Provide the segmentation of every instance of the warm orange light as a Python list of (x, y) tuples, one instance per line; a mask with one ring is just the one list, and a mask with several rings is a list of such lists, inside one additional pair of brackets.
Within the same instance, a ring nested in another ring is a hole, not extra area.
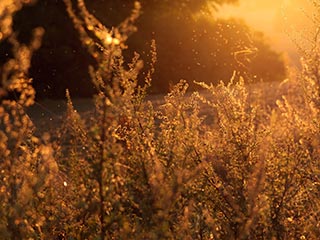
[(299, 34), (301, 39), (301, 37), (311, 33), (313, 25), (311, 20), (313, 9), (312, 0), (239, 0), (239, 4), (235, 5), (223, 5), (219, 10), (219, 12), (214, 14), (216, 17), (229, 18), (238, 18), (242, 19), (251, 27), (255, 30), (262, 31), (274, 49), (287, 52), (291, 55), (296, 55), (296, 48), (293, 42), (297, 40)]

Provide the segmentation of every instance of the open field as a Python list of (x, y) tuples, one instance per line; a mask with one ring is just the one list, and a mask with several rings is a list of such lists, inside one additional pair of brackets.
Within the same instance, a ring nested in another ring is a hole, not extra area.
[[(242, 42), (243, 51), (227, 54), (242, 70), (234, 72), (228, 84), (207, 85), (203, 83), (197, 83), (204, 88), (199, 92), (189, 93), (187, 80), (180, 80), (167, 95), (153, 95), (145, 97), (151, 86), (157, 60), (156, 44), (153, 40), (146, 71), (137, 53), (129, 64), (123, 55), (128, 37), (136, 31), (135, 23), (140, 14), (141, 3), (135, 1), (130, 15), (117, 27), (108, 28), (86, 8), (84, 0), (64, 0), (65, 8), (82, 44), (95, 62), (90, 69), (90, 78), (97, 92), (93, 99), (72, 99), (73, 92), (66, 91), (66, 100), (46, 100), (34, 102), (36, 93), (28, 74), (33, 53), (40, 48), (44, 29), (36, 28), (28, 45), (20, 42), (12, 27), (12, 17), (29, 0), (1, 1), (0, 12), (8, 13), (0, 21), (0, 29), (7, 29), (0, 37), (11, 42), (13, 55), (1, 69), (1, 79), (4, 84), (2, 96), (12, 92), (17, 99), (1, 99), (0, 112), (0, 239), (23, 240), (39, 239), (68, 240), (111, 240), (115, 239), (150, 240), (265, 240), (320, 240), (320, 51), (316, 32), (313, 51), (304, 51), (301, 70), (290, 74), (289, 79), (282, 82), (271, 82), (248, 84), (240, 77), (243, 70), (249, 80), (261, 78), (254, 74), (252, 79), (249, 73), (250, 55), (259, 58), (259, 54)], [(279, 56), (273, 55), (265, 44), (266, 54), (259, 59), (269, 56), (268, 64), (259, 66), (282, 79), (284, 68), (274, 68)], [(184, 6), (194, 3), (206, 3), (198, 0), (163, 1), (164, 10), (172, 3)], [(236, 41), (239, 36), (232, 34), (238, 31), (227, 24), (226, 28)], [(200, 43), (203, 53), (208, 53), (205, 45)], [(183, 51), (178, 47), (184, 58), (190, 47)], [(233, 41), (221, 39), (224, 46)], [(200, 37), (205, 36), (208, 31), (199, 26), (203, 31)], [(195, 43), (194, 36), (188, 36), (188, 40)], [(203, 73), (204, 66), (199, 63), (198, 68)], [(140, 85), (140, 73), (145, 83)], [(160, 80), (171, 82), (169, 77)], [(319, 10), (320, 6), (314, 1), (315, 7)], [(185, 19), (193, 21), (189, 14)], [(174, 10), (173, 18), (169, 21), (177, 18)], [(319, 26), (318, 17), (314, 23)], [(186, 12), (192, 8), (181, 9)], [(231, 67), (226, 61), (223, 65)]]
[[(46, 215), (46, 206), (50, 206), (55, 215), (50, 222), (43, 223), (47, 236), (63, 234), (82, 239), (102, 232), (98, 223), (101, 215), (110, 223), (100, 220), (100, 224), (111, 224), (112, 228), (105, 228), (106, 235), (126, 238), (130, 235), (134, 239), (172, 239), (190, 237), (194, 239), (269, 239), (272, 235), (276, 239), (317, 239), (320, 235), (319, 228), (319, 142), (315, 140), (320, 136), (314, 121), (317, 113), (299, 98), (305, 94), (294, 82), (249, 85), (235, 84), (228, 87), (221, 85), (200, 93), (202, 99), (187, 93), (183, 95), (183, 84), (166, 97), (160, 95), (147, 97), (156, 111), (151, 110), (147, 105), (135, 104), (131, 99), (119, 97), (117, 105), (100, 105), (96, 108), (91, 99), (73, 99), (74, 110), (67, 112), (67, 104), (62, 100), (44, 100), (27, 110), (36, 127), (36, 132), (52, 149), (44, 160), (51, 162), (45, 176), (50, 183), (44, 190), (42, 212)], [(107, 212), (101, 213), (99, 206), (102, 202), (111, 206)], [(50, 142), (40, 135), (45, 132), (52, 134)], [(52, 230), (51, 225), (59, 223), (60, 227)], [(63, 212), (57, 210), (57, 204), (63, 206)], [(203, 103), (203, 98), (215, 104)], [(78, 120), (78, 112), (84, 122)], [(126, 223), (133, 227), (127, 229)], [(204, 121), (199, 120), (205, 115)]]
[[(65, 100), (44, 99), (35, 103), (34, 105), (27, 110), (27, 112), (37, 128), (44, 129), (49, 127), (53, 129), (58, 128), (61, 124), (67, 109), (67, 101)], [(252, 84), (247, 87), (249, 94), (250, 101), (259, 101), (262, 103), (261, 107), (267, 107), (274, 108), (276, 105), (276, 100), (280, 99), (284, 96), (290, 97), (295, 94), (295, 87), (288, 83), (284, 84), (275, 82), (264, 83)], [(94, 115), (94, 100), (90, 98), (83, 98), (81, 99), (77, 98), (72, 100), (76, 111), (85, 118)], [(156, 110), (160, 105), (164, 103), (164, 99), (165, 95), (148, 95), (145, 101), (151, 101)], [(200, 116), (207, 116), (207, 122), (212, 122), (213, 118), (213, 114), (206, 104), (202, 104), (200, 110)], [(200, 95), (210, 99), (210, 94), (204, 90), (200, 94)], [(190, 96), (191, 92), (185, 95)]]

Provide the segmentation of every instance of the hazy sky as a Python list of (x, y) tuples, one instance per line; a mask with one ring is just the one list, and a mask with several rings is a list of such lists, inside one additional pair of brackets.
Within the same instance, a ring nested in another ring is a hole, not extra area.
[(291, 56), (295, 54), (296, 49), (291, 39), (295, 39), (300, 41), (302, 36), (306, 36), (311, 31), (310, 27), (312, 26), (311, 21), (308, 17), (312, 17), (312, 0), (239, 0), (239, 4), (233, 6), (227, 5), (222, 6), (217, 16), (225, 18), (235, 17), (244, 19), (247, 24), (257, 30), (264, 32), (274, 49), (289, 52)]

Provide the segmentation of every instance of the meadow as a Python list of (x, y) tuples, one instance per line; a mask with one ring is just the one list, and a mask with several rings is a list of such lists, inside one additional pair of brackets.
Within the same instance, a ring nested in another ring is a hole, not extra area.
[[(266, 83), (248, 84), (246, 78), (234, 75), (228, 84), (209, 85), (201, 82), (194, 82), (204, 90), (188, 92), (188, 83), (182, 80), (165, 96), (148, 96), (148, 89), (151, 85), (156, 59), (156, 42), (151, 45), (149, 70), (145, 75), (144, 84), (137, 84), (142, 64), (138, 52), (129, 63), (124, 60), (123, 53), (130, 32), (135, 31), (134, 24), (140, 13), (140, 4), (136, 3), (131, 15), (119, 26), (109, 29), (88, 12), (83, 1), (79, 0), (78, 11), (74, 10), (70, 0), (65, 0), (67, 9), (82, 42), (99, 64), (90, 68), (91, 79), (98, 93), (91, 99), (72, 100), (72, 92), (66, 91), (66, 101), (49, 101), (35, 103), (35, 93), (28, 75), (32, 53), (40, 47), (43, 29), (34, 29), (34, 36), (29, 45), (20, 44), (7, 21), (0, 23), (8, 29), (6, 37), (13, 43), (13, 58), (2, 67), (2, 78), (8, 82), (4, 92), (15, 91), (17, 99), (1, 99), (0, 113), (0, 239), (222, 239), (320, 239), (320, 90), (319, 51), (316, 37), (312, 51), (305, 51), (302, 62), (302, 69), (280, 83)], [(18, 4), (11, 7), (7, 18), (22, 7)]]

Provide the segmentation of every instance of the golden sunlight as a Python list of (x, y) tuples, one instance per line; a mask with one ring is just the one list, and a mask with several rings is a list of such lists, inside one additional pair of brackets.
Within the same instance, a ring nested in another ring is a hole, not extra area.
[(243, 20), (251, 27), (255, 30), (262, 31), (266, 36), (275, 50), (286, 52), (293, 63), (297, 61), (297, 52), (295, 44), (297, 42), (301, 44), (305, 44), (303, 41), (304, 36), (311, 34), (312, 30), (313, 5), (311, 0), (239, 0), (238, 5), (223, 5), (215, 16), (225, 18), (239, 18)]

